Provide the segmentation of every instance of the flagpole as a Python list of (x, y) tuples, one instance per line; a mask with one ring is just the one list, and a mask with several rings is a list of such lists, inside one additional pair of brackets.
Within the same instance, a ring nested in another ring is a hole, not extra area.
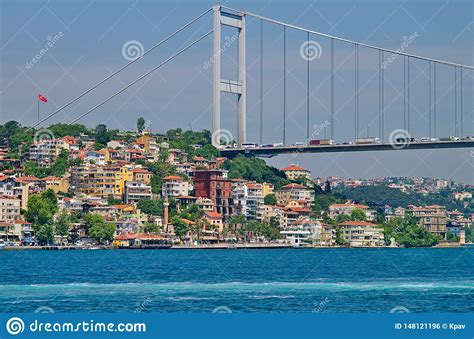
[(38, 97), (37, 100), (37, 118), (39, 123), (40, 119), (40, 110), (39, 112), (40, 107), (40, 103)]

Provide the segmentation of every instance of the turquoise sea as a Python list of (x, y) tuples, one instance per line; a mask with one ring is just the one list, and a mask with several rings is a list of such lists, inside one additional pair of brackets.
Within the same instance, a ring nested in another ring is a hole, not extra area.
[(0, 304), (4, 312), (273, 312), (474, 312), (474, 246), (460, 248), (432, 249), (306, 249), (252, 250), (83, 250), (61, 251), (0, 251)]

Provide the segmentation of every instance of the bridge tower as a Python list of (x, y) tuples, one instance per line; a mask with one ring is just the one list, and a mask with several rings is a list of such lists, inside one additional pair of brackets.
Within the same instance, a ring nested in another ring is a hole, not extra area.
[[(245, 61), (246, 57), (245, 46), (245, 14), (236, 12), (235, 14), (227, 12), (222, 10), (221, 6), (213, 6), (214, 22), (213, 34), (214, 32), (212, 64), (213, 62), (213, 102), (212, 125), (212, 141), (214, 146), (218, 147), (220, 143), (221, 133), (220, 119), (221, 115), (221, 92), (236, 94), (238, 99), (238, 131), (237, 142), (240, 147), (246, 140), (246, 77), (245, 70), (246, 65)], [(221, 46), (221, 29), (222, 25), (233, 27), (237, 29), (238, 51), (238, 76), (237, 80), (231, 80), (221, 79), (221, 55), (224, 51)]]

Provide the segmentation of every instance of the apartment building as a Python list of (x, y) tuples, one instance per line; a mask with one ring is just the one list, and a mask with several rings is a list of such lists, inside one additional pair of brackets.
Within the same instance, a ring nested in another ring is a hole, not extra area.
[(126, 204), (136, 203), (140, 200), (145, 199), (151, 200), (152, 198), (151, 186), (145, 184), (141, 182), (131, 181), (127, 181), (125, 184), (123, 199)]
[(311, 180), (311, 172), (308, 170), (300, 166), (293, 164), (291, 164), (291, 165), (281, 169), (286, 175), (288, 179), (293, 180), (299, 179), (301, 178)]
[(275, 191), (275, 195), (277, 199), (277, 204), (286, 206), (290, 201), (303, 201), (307, 202), (311, 204), (314, 200), (314, 191), (308, 187), (298, 184), (293, 183), (283, 186), (281, 190)]
[(384, 246), (384, 238), (383, 229), (376, 224), (364, 221), (347, 221), (339, 224), (344, 240), (352, 247), (369, 247)]
[(47, 139), (32, 144), (29, 149), (29, 160), (34, 162), (40, 167), (48, 167), (55, 161), (57, 157), (63, 149), (69, 150), (69, 144), (62, 139)]
[(420, 226), (426, 227), (424, 228), (431, 233), (440, 235), (443, 239), (446, 235), (446, 226), (448, 222), (446, 209), (444, 206), (434, 205), (422, 207), (414, 206), (408, 206), (408, 212), (419, 219)]
[(16, 220), (21, 218), (20, 210), (21, 206), (21, 200), (15, 197), (9, 196), (0, 196), (0, 222), (12, 223)]
[(351, 202), (349, 202), (342, 204), (334, 204), (329, 206), (329, 218), (336, 219), (340, 215), (351, 215), (354, 210), (357, 209), (364, 211), (367, 221), (371, 221), (375, 220), (376, 215), (375, 211), (370, 209), (367, 205), (360, 204), (356, 204)]
[(215, 212), (222, 214), (226, 216), (234, 214), (234, 205), (232, 199), (232, 187), (233, 183), (232, 180), (226, 179), (227, 175), (227, 172), (223, 170), (196, 170), (193, 177), (195, 194), (196, 197), (202, 197), (211, 199), (214, 205)]
[(181, 177), (176, 175), (172, 175), (163, 178), (162, 191), (162, 197), (170, 197), (189, 196), (189, 183)]

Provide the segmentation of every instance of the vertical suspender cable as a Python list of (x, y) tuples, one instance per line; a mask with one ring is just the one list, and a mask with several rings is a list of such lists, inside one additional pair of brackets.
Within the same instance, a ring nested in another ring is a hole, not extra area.
[(461, 66), (460, 71), (460, 122), (461, 120), (460, 129), (461, 135), (459, 136), (463, 137), (464, 136), (463, 127), (463, 69)]
[(263, 71), (264, 67), (263, 62), (263, 22), (264, 21), (260, 20), (260, 144), (263, 144), (263, 135), (264, 131), (263, 124), (263, 84)]
[(407, 61), (407, 132), (410, 133), (410, 59), (408, 56)]
[(354, 89), (355, 93), (354, 94), (354, 103), (355, 123), (355, 138), (358, 138), (358, 132), (359, 128), (358, 123), (358, 45), (354, 43), (355, 51), (355, 58), (354, 60), (355, 64), (354, 68), (355, 72), (354, 77)]
[[(309, 58), (306, 58), (306, 71), (307, 75), (306, 90), (306, 110), (307, 118), (306, 116), (307, 134), (307, 141), (309, 142), (310, 129), (309, 124), (310, 126), (310, 112), (309, 93), (310, 82), (309, 65)], [(310, 35), (308, 31), (307, 34), (307, 43), (309, 47), (310, 41), (309, 43)]]
[(432, 92), (432, 85), (431, 66), (431, 61), (429, 61), (429, 97), (428, 95), (429, 101), (429, 105), (428, 109), (429, 117), (429, 134), (430, 140), (432, 135), (432, 133), (431, 135), (432, 127), (432, 108), (431, 110), (432, 104), (431, 96)]
[(454, 114), (455, 112), (454, 119), (454, 136), (457, 136), (458, 134), (458, 128), (457, 105), (457, 69), (455, 65), (454, 70)]
[(334, 39), (331, 39), (331, 110), (330, 129), (331, 139), (334, 139)]
[(378, 118), (379, 132), (379, 136), (380, 140), (382, 136), (382, 130), (381, 123), (382, 125), (381, 116), (381, 82), (382, 62), (382, 53), (380, 49), (378, 54), (379, 60), (378, 79)]
[[(385, 115), (384, 106), (384, 72), (385, 70), (382, 66), (381, 83), (381, 135), (380, 140), (383, 141), (384, 139), (384, 129), (385, 131), (384, 124), (384, 113)], [(384, 58), (384, 51), (382, 51), (382, 61)]]
[(404, 66), (404, 70), (403, 68), (404, 74), (403, 81), (404, 85), (403, 94), (404, 97), (403, 98), (404, 107), (403, 112), (403, 129), (405, 130), (407, 129), (406, 124), (407, 117), (406, 116), (407, 112), (406, 105), (407, 107), (407, 102), (406, 95), (407, 97), (406, 90), (406, 56), (403, 56)]
[(283, 29), (283, 144), (286, 145), (286, 26), (284, 26)]
[(436, 78), (436, 68), (437, 64), (438, 63), (434, 62), (433, 67), (433, 88), (433, 98), (434, 96), (433, 105), (433, 113), (434, 127), (433, 125), (434, 131), (433, 130), (435, 139), (437, 135), (437, 118), (436, 114), (437, 100)]

